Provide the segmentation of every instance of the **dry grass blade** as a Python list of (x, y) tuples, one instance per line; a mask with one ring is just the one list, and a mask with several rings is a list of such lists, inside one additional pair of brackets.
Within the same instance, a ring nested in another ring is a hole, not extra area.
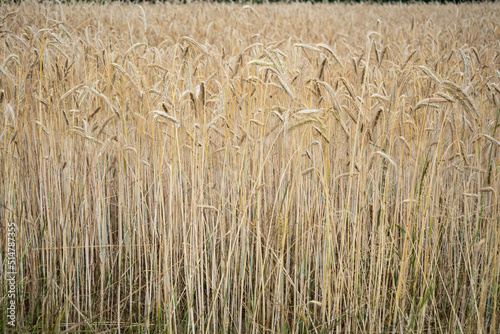
[(424, 66), (418, 66), (418, 68), (422, 70), (427, 76), (433, 80), (438, 84), (441, 84), (442, 80), (440, 78), (439, 79), (435, 73), (426, 67)]
[(180, 126), (180, 122), (175, 118), (169, 115), (165, 112), (158, 110), (153, 110), (155, 111), (150, 112), (154, 114), (154, 118), (155, 120), (159, 117), (165, 118), (166, 119), (172, 122), (177, 126)]
[(238, 15), (242, 13), (245, 10), (249, 10), (253, 13), (258, 17), (260, 17), (260, 15), (252, 6), (246, 5), (244, 6), (243, 6)]
[(192, 38), (187, 36), (184, 36), (180, 38), (180, 41), (185, 41), (189, 43), (201, 51), (206, 55), (209, 55), (209, 53), (207, 49)]
[(120, 118), (121, 118), (121, 116), (120, 114), (105, 95), (101, 93), (92, 87), (88, 87), (89, 90), (96, 95), (102, 98), (111, 110), (112, 111)]
[(448, 92), (459, 101), (470, 114), (476, 119), (480, 117), (480, 113), (477, 107), (468, 94), (467, 94), (458, 86), (454, 83), (449, 81), (443, 81), (443, 84)]
[(67, 97), (77, 90), (83, 86), (83, 84), (80, 84), (70, 89), (64, 94), (61, 96), (59, 100), (60, 102), (67, 98)]
[(139, 92), (141, 92), (140, 88), (138, 86), (127, 71), (121, 66), (119, 64), (113, 63), (111, 65), (116, 68), (128, 78), (129, 80)]
[(295, 44), (292, 46), (305, 49), (317, 52), (321, 52), (322, 51), (318, 48), (310, 45), (299, 43)]
[(280, 75), (276, 74), (276, 76), (278, 79), (281, 86), (290, 97), (294, 100), (295, 100), (294, 94), (292, 92), (288, 86), (281, 77)]
[(316, 109), (303, 109), (305, 110), (301, 110), (296, 113), (298, 114), (312, 114), (320, 112), (322, 110)]
[(337, 55), (328, 45), (320, 43), (315, 46), (318, 48), (322, 48), (328, 52), (335, 60), (341, 67), (342, 68), (344, 67), (342, 63)]
[(497, 145), (500, 149), (500, 141), (497, 140), (489, 135), (485, 134), (480, 134), (483, 136), (493, 143)]
[(266, 66), (272, 67), (273, 65), (273, 63), (269, 62), (267, 62), (259, 60), (253, 60), (249, 62), (248, 61), (247, 66), (253, 65)]
[(391, 165), (393, 165), (397, 172), (398, 170), (396, 163), (388, 156), (388, 155), (381, 151), (377, 151), (373, 153), (376, 154), (377, 154), (381, 156), (387, 160)]
[(447, 103), (451, 102), (447, 99), (443, 98), (439, 98), (433, 97), (435, 98), (430, 98), (424, 99), (418, 102), (416, 106), (414, 107), (414, 111), (419, 109), (425, 107), (439, 108), (439, 106), (435, 104), (446, 103)]

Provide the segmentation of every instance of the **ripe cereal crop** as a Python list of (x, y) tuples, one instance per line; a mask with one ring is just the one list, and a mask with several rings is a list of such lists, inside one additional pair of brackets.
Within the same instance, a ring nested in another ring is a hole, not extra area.
[(1, 247), (0, 302), (2, 329), (22, 332), (229, 333), (497, 333), (500, 329), (500, 36), (500, 4), (340, 4), (282, 3), (254, 5), (200, 2), (186, 4), (42, 2), (0, 3), (0, 235), (5, 246), (14, 222), (16, 255), (15, 329), (5, 320), (12, 284), (7, 279), (7, 246)]

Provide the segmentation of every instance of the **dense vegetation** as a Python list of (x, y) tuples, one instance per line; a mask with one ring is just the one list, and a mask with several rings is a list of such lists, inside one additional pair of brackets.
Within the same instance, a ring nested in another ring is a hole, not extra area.
[[(0, 6), (0, 238), (7, 239), (7, 223), (16, 222), (17, 258), (17, 331), (22, 332), (156, 332), (217, 333), (222, 332), (323, 333), (499, 333), (500, 174), (500, 33), (498, 4), (457, 5), (379, 5), (275, 4), (252, 6), (205, 3), (187, 5), (22, 3)], [(8, 302), (4, 245), (0, 288), (2, 316)], [(1, 316), (3, 331), (9, 326)]]

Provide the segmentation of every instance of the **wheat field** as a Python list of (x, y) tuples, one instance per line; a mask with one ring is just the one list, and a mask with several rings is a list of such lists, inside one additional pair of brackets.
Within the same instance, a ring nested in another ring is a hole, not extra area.
[[(285, 4), (248, 5), (204, 3), (179, 4), (73, 3), (66, 4), (29, 2), (0, 5), (0, 208), (2, 247), (0, 302), (2, 331), (54, 333), (499, 333), (500, 329), (500, 152), (500, 5), (493, 3), (455, 5)], [(12, 329), (5, 316), (9, 300), (7, 276), (7, 225), (15, 223), (16, 258), (16, 325)]]

